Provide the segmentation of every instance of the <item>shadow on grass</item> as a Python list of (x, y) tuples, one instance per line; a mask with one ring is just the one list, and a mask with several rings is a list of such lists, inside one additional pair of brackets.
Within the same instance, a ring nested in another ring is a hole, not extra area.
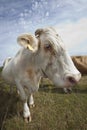
[(19, 100), (19, 99), (16, 95), (16, 93), (13, 93), (11, 96), (10, 93), (6, 91), (4, 87), (2, 87), (1, 83), (0, 85), (0, 130), (5, 130), (4, 126), (6, 119), (12, 118), (13, 116), (17, 115), (17, 103)]
[(85, 88), (86, 89), (82, 89), (78, 88), (80, 89), (76, 88), (73, 88), (73, 93), (78, 93), (83, 94), (87, 94), (87, 89)]
[[(42, 87), (41, 85), (39, 91), (41, 92), (54, 93), (65, 94), (64, 90), (62, 89), (64, 88), (58, 88), (53, 86), (55, 85), (43, 85)], [(81, 90), (78, 85), (76, 88), (76, 86), (72, 88), (72, 93), (78, 93), (83, 94), (87, 94), (87, 89), (86, 88), (84, 89), (81, 88)]]
[(44, 86), (40, 86), (39, 91), (41, 92), (54, 93), (60, 93), (60, 94), (64, 93), (62, 88), (57, 88), (52, 85), (42, 85)]

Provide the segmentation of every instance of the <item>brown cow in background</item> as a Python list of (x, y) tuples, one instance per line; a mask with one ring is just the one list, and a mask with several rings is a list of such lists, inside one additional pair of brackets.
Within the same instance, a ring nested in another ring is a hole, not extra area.
[(80, 71), (82, 75), (86, 75), (87, 73), (87, 56), (72, 56), (72, 61), (73, 59), (74, 64), (79, 71)]

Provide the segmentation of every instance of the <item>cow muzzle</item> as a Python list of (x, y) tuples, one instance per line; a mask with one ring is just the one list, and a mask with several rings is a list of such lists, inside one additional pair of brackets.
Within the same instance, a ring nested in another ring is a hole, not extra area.
[(69, 75), (71, 74), (66, 75), (66, 78), (65, 78), (68, 85), (71, 86), (72, 86), (78, 83), (81, 78), (81, 73), (77, 73), (79, 74)]

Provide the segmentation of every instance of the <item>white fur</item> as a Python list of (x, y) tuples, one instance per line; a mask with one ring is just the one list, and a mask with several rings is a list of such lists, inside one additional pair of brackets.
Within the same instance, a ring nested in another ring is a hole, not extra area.
[(27, 104), (27, 101), (26, 103), (25, 101), (24, 106), (23, 112), (24, 118), (30, 117), (30, 112), (29, 108)]
[(30, 96), (29, 103), (30, 107), (32, 105), (34, 105), (34, 99), (32, 94)]

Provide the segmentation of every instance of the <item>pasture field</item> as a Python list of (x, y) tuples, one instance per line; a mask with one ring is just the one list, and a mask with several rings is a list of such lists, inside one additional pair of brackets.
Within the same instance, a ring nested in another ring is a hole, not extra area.
[[(44, 79), (44, 83), (43, 88), (41, 85), (39, 91), (34, 95), (35, 105), (36, 105), (35, 108), (30, 109), (31, 111), (32, 118), (32, 122), (28, 124), (25, 123), (22, 117), (22, 103), (19, 96), (16, 92), (16, 90), (14, 86), (14, 91), (12, 95), (10, 93), (10, 86), (3, 80), (2, 79), (0, 74), (0, 130), (87, 130), (87, 76), (83, 76), (79, 84), (73, 87), (73, 92), (70, 94), (64, 94), (63, 90), (61, 89), (59, 89), (52, 85), (48, 80)], [(1, 68), (0, 70), (1, 72)]]

